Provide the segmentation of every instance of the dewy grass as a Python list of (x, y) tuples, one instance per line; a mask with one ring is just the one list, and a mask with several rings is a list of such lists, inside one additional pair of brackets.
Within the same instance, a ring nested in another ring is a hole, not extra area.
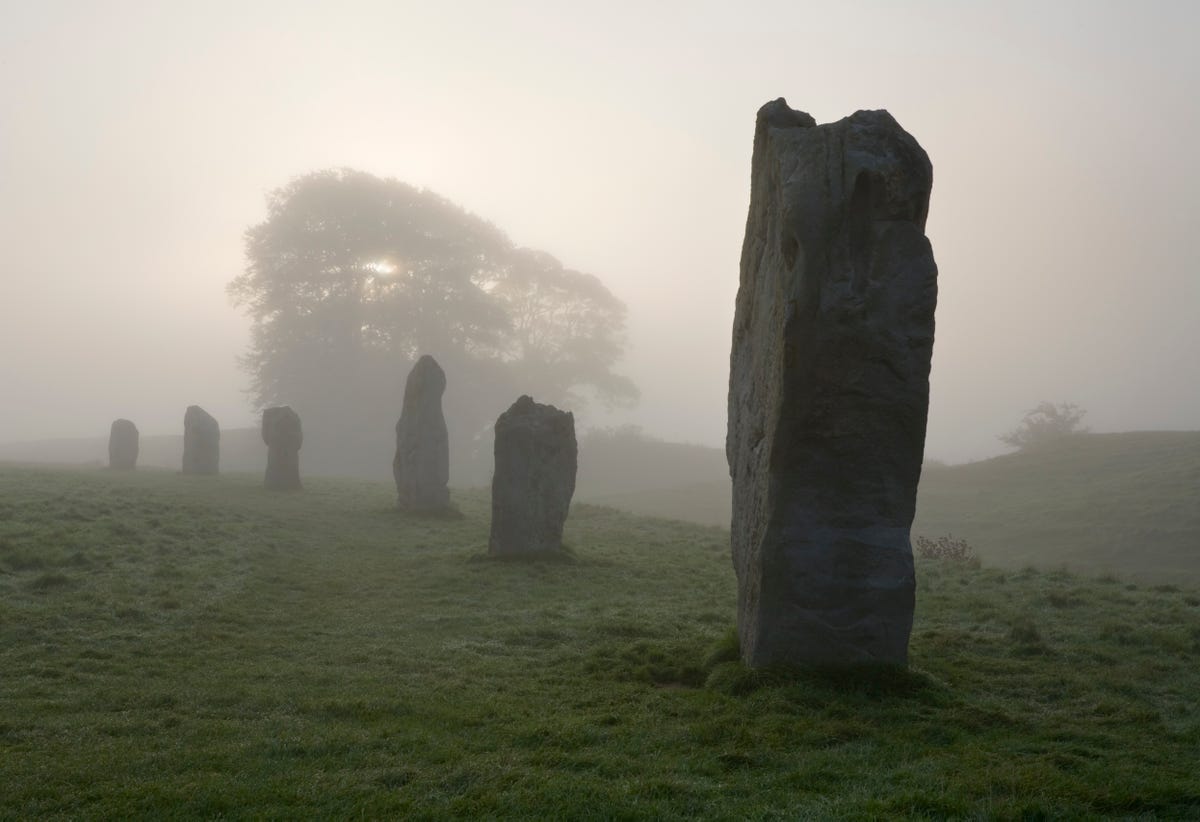
[(1200, 816), (1200, 595), (1187, 585), (1129, 587), (1063, 572), (1015, 571), (918, 561), (918, 605), (909, 670), (749, 672), (737, 659), (734, 581), (725, 531), (575, 505), (565, 534), (577, 561), (549, 563), (476, 562), (488, 543), (487, 493), (455, 493), (462, 518), (440, 520), (402, 515), (387, 484), (310, 479), (303, 494), (270, 494), (248, 476), (192, 477), (150, 470), (129, 474), (2, 467), (0, 479), (0, 818), (85, 817), (727, 818), (1182, 818)]

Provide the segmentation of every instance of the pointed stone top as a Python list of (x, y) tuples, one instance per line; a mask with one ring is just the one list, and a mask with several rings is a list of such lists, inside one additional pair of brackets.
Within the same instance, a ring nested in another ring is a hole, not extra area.
[(432, 389), (440, 393), (446, 387), (446, 379), (445, 372), (433, 357), (429, 355), (422, 355), (413, 367), (406, 381), (406, 394), (413, 386), (420, 385), (422, 392)]
[(763, 105), (759, 110), (757, 116), (758, 124), (780, 129), (791, 128), (810, 128), (816, 126), (816, 121), (812, 116), (802, 111), (794, 110), (789, 107), (785, 98), (781, 97)]

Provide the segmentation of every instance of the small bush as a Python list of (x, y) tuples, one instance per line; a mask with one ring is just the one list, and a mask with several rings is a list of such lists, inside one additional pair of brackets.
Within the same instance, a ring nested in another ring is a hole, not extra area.
[(956, 539), (949, 534), (936, 539), (920, 536), (915, 537), (915, 546), (917, 557), (924, 559), (934, 559), (965, 563), (977, 561), (973, 549), (965, 539)]

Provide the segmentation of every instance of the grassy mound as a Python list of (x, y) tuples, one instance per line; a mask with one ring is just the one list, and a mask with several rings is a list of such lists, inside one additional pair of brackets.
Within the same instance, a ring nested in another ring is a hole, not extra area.
[(1200, 583), (1200, 432), (1136, 432), (1074, 436), (1023, 452), (961, 466), (927, 468), (922, 477), (915, 529), (932, 535), (949, 532), (969, 540), (988, 562), (1009, 567), (1061, 565), (1099, 573), (1108, 570), (1152, 581)]
[[(926, 466), (921, 481), (914, 533), (935, 537), (948, 534), (967, 540), (988, 564), (1015, 569), (1030, 565), (1046, 569), (1066, 568), (1092, 574), (1114, 572), (1149, 582), (1185, 582), (1200, 586), (1200, 432), (1137, 432), (1075, 436), (1034, 449), (965, 465)], [(590, 497), (591, 501), (634, 513), (727, 527), (730, 520), (730, 483), (723, 475), (670, 488), (639, 489)]]
[(609, 818), (796, 818), (1184, 816), (1200, 815), (1200, 593), (1188, 588), (1139, 586), (1119, 580), (922, 562), (911, 670), (855, 674), (745, 671), (730, 635), (735, 593), (725, 531), (576, 506), (567, 526), (573, 562), (480, 563), (487, 539), (487, 498), (481, 493), (455, 494), (462, 519), (407, 518), (394, 510), (391, 486), (367, 482), (311, 480), (303, 494), (271, 494), (253, 477), (202, 478), (147, 471), (125, 474), (0, 467), (0, 817), (287, 816)]

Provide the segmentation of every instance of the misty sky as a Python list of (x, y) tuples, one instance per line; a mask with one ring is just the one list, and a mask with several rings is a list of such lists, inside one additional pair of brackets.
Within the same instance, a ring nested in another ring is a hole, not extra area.
[(0, 441), (106, 434), (113, 417), (128, 416), (147, 434), (180, 432), (185, 406), (199, 402), (229, 427), (255, 422), (236, 360), (247, 342), (248, 321), (227, 302), (224, 285), (242, 269), (242, 231), (264, 217), (264, 193), (311, 169), (348, 166), (430, 187), (499, 225), (518, 243), (548, 250), (571, 267), (597, 274), (630, 308), (630, 351), (623, 368), (643, 388), (641, 406), (591, 423), (637, 423), (658, 436), (717, 445), (723, 443), (730, 334), (746, 210), (755, 111), (776, 96), (828, 123), (861, 108), (887, 108), (931, 155), (935, 178), (928, 229), (941, 273), (927, 455), (957, 461), (1003, 451), (996, 438), (1043, 398), (1083, 404), (1093, 429), (1200, 428), (1200, 158), (1199, 2), (603, 3), (580, 12), (564, 2), (77, 2), (0, 2)]

